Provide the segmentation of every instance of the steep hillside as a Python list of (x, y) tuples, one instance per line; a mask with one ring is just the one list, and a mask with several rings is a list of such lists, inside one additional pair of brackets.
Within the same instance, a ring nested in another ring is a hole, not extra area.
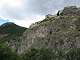
[(20, 46), (18, 46), (21, 42), (20, 41), (20, 37), (21, 37), (23, 33), (27, 28), (22, 27), (15, 24), (11, 22), (9, 22), (2, 24), (0, 27), (0, 43), (2, 44), (3, 43), (7, 45), (7, 46), (12, 48), (12, 50), (17, 52), (17, 48)]
[(29, 48), (27, 47), (32, 48), (30, 47), (40, 48), (44, 47), (49, 48), (75, 48), (73, 47), (77, 48), (78, 47), (79, 49), (80, 43), (80, 17), (78, 17), (72, 16), (74, 17), (68, 16), (60, 16), (56, 17), (48, 18), (50, 20), (45, 20), (45, 22), (42, 22), (40, 23), (36, 26), (32, 28), (31, 29), (28, 34), (27, 30), (24, 34), (23, 38), (21, 39), (25, 40), (22, 42), (26, 44), (25, 47), (25, 48)]
[(16, 25), (12, 23), (3, 24), (0, 28), (0, 34), (1, 34), (0, 38), (1, 36), (0, 40), (1, 42), (5, 42), (9, 47), (13, 48), (13, 50), (14, 50), (19, 54), (25, 53), (28, 50), (33, 48), (38, 49), (42, 48), (51, 49), (57, 49), (68, 50), (74, 48), (80, 48), (80, 14), (79, 16), (78, 11), (80, 11), (80, 9), (74, 6), (69, 6), (71, 7), (65, 7), (62, 11), (58, 12), (58, 15), (46, 15), (46, 18), (42, 21), (36, 22), (36, 23), (31, 25), (30, 28), (27, 29)]
[[(78, 13), (77, 11), (75, 15), (74, 12), (75, 14), (75, 10), (79, 10), (80, 12), (79, 8), (78, 8), (74, 6), (74, 9), (73, 6), (69, 6), (71, 7), (67, 7), (69, 11), (65, 10), (65, 7), (63, 10), (60, 14), (59, 16), (54, 16), (54, 15), (49, 17), (49, 16), (47, 17), (42, 21), (36, 23), (31, 26), (28, 31), (25, 31), (22, 38), (20, 39), (22, 40), (21, 47), (19, 51), (23, 51), (22, 52), (32, 48), (40, 49), (41, 48), (59, 49), (63, 49), (64, 50), (74, 48), (80, 48), (80, 16), (76, 14), (78, 14)], [(75, 9), (76, 8), (78, 9)], [(64, 14), (65, 13), (67, 14)]]

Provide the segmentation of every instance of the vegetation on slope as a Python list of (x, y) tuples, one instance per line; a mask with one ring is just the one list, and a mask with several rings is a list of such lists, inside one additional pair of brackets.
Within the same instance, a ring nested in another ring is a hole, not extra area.
[(13, 49), (13, 50), (17, 52), (18, 48), (19, 47), (21, 42), (20, 38), (23, 34), (24, 32), (27, 28), (19, 26), (11, 22), (9, 22), (2, 24), (0, 27), (0, 36), (4, 36), (1, 38), (0, 39), (0, 43), (8, 44), (6, 45), (10, 47)]
[(14, 52), (10, 49), (12, 48), (10, 48), (5, 44), (4, 43), (0, 43), (0, 60), (22, 60), (21, 57), (16, 54), (16, 52)]
[[(79, 11), (80, 10), (78, 8), (71, 6), (73, 7), (69, 7), (68, 10), (65, 8), (64, 9), (60, 15), (59, 16), (59, 12), (58, 11), (58, 16), (53, 16), (51, 15), (47, 17), (42, 21), (35, 23), (33, 27), (33, 25), (28, 29), (27, 30), (24, 28), (17, 26), (16, 25), (12, 23), (8, 23), (1, 26), (0, 30), (1, 34), (8, 34), (8, 35), (0, 39), (0, 45), (1, 43), (0, 52), (1, 50), (0, 55), (0, 59), (3, 60), (21, 60), (19, 59), (28, 60), (80, 60), (80, 15), (78, 13)], [(19, 56), (18, 56), (20, 52), (21, 52), (23, 53)], [(23, 36), (20, 35), (24, 34), (23, 35)], [(6, 54), (4, 53), (5, 51), (6, 53)], [(77, 9), (79, 10), (77, 10), (75, 9)], [(75, 13), (77, 14), (74, 14)], [(12, 47), (14, 48), (11, 48)], [(17, 52), (19, 53), (16, 53)], [(7, 59), (4, 59), (5, 58)]]
[(3, 44), (0, 44), (0, 60), (79, 60), (80, 58), (80, 48), (75, 48), (77, 49), (73, 48), (68, 50), (54, 49), (55, 50), (51, 49), (47, 49), (45, 48), (37, 49), (33, 48), (29, 50), (24, 54), (20, 55), (21, 56), (18, 55), (10, 49), (10, 48)]
[(16, 34), (21, 35), (22, 35), (22, 34), (26, 29), (26, 28), (19, 26), (11, 22), (9, 22), (2, 24), (0, 27), (0, 35), (1, 33), (4, 34), (13, 34), (18, 35)]
[(35, 48), (32, 49), (23, 55), (23, 59), (26, 60), (79, 60), (80, 58), (80, 48), (75, 49), (75, 48), (70, 49), (68, 50), (54, 49), (55, 50), (42, 48), (40, 49), (33, 49)]

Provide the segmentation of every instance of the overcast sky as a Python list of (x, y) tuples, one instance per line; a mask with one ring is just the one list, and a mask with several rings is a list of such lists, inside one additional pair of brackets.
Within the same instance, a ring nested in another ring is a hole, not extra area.
[(7, 22), (13, 22), (21, 26), (28, 27), (33, 23), (44, 19), (45, 17), (45, 15), (50, 14), (56, 14), (58, 10), (63, 9), (64, 6), (68, 6), (75, 5), (80, 6), (80, 0), (0, 0), (0, 24)]

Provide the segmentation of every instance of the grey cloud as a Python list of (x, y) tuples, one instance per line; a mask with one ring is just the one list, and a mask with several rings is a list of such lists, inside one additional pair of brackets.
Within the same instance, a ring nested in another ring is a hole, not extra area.
[[(79, 7), (80, 3), (80, 0), (29, 0), (28, 3), (27, 8), (29, 11), (30, 12), (37, 14), (41, 14), (45, 15), (49, 13), (50, 13), (54, 14), (55, 11), (61, 9), (65, 6), (74, 5), (78, 5)], [(53, 12), (54, 13), (52, 13), (52, 12)]]
[(80, 6), (80, 0), (64, 0), (65, 6), (76, 5), (76, 6)]
[(62, 7), (63, 6), (62, 2), (63, 4), (64, 0), (33, 0), (28, 2), (28, 5), (27, 10), (28, 8), (30, 12), (34, 12), (34, 13), (46, 15), (45, 14), (51, 13), (51, 12), (56, 10), (60, 8), (58, 7)]
[(24, 11), (20, 8), (14, 8), (7, 6), (3, 7), (2, 10), (3, 14), (2, 12), (3, 16), (10, 18), (19, 19), (23, 19), (26, 15), (27, 11)]
[(80, 5), (80, 1), (78, 0), (26, 0), (22, 3), (24, 4), (23, 7), (19, 8), (16, 8), (16, 9), (8, 6), (4, 6), (2, 10), (2, 11), (4, 14), (2, 15), (6, 16), (20, 20), (18, 19), (24, 19), (26, 17), (30, 16), (34, 15), (32, 16), (39, 15), (45, 15), (51, 13), (49, 14), (54, 14), (55, 12), (56, 11), (61, 9), (65, 6), (72, 5)]

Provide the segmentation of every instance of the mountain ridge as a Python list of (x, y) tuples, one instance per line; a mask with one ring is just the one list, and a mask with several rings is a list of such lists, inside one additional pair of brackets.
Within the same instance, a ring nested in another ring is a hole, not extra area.
[[(80, 11), (79, 8), (78, 8), (75, 6), (71, 6), (69, 7), (63, 7), (65, 8), (61, 11), (63, 12), (60, 12), (58, 16), (56, 15), (49, 15), (42, 21), (37, 22), (34, 24), (29, 28), (31, 30), (29, 31), (25, 31), (23, 34), (22, 40), (25, 40), (21, 43), (24, 43), (24, 49), (22, 51), (24, 50), (25, 51), (32, 48), (38, 49), (41, 48), (45, 48), (43, 47), (50, 49), (50, 48), (53, 49), (64, 49), (62, 50), (67, 49), (76, 48), (80, 48), (80, 43), (79, 45), (80, 41), (80, 38), (79, 40), (80, 34), (80, 19), (79, 15), (80, 17), (79, 12)], [(75, 13), (77, 14), (74, 14)]]
[[(24, 53), (28, 50), (32, 48), (38, 49), (42, 48), (55, 49), (61, 49), (65, 50), (73, 48), (80, 48), (80, 19), (79, 15), (80, 16), (78, 12), (80, 11), (79, 8), (78, 8), (74, 6), (69, 6), (71, 7), (66, 7), (61, 11), (63, 12), (57, 12), (60, 14), (56, 15), (47, 15), (45, 19), (42, 21), (36, 22), (36, 23), (31, 25), (30, 28), (21, 28), (21, 30), (18, 28), (20, 27), (17, 27), (19, 30), (17, 30), (17, 34), (18, 33), (20, 32), (21, 33), (22, 34), (18, 35), (14, 32), (13, 32), (14, 34), (11, 33), (11, 34), (5, 37), (2, 38), (4, 39), (0, 39), (2, 41), (4, 40), (6, 44), (19, 54), (23, 54)], [(19, 31), (21, 31), (23, 31), (21, 32)], [(77, 14), (74, 14), (75, 13)]]

